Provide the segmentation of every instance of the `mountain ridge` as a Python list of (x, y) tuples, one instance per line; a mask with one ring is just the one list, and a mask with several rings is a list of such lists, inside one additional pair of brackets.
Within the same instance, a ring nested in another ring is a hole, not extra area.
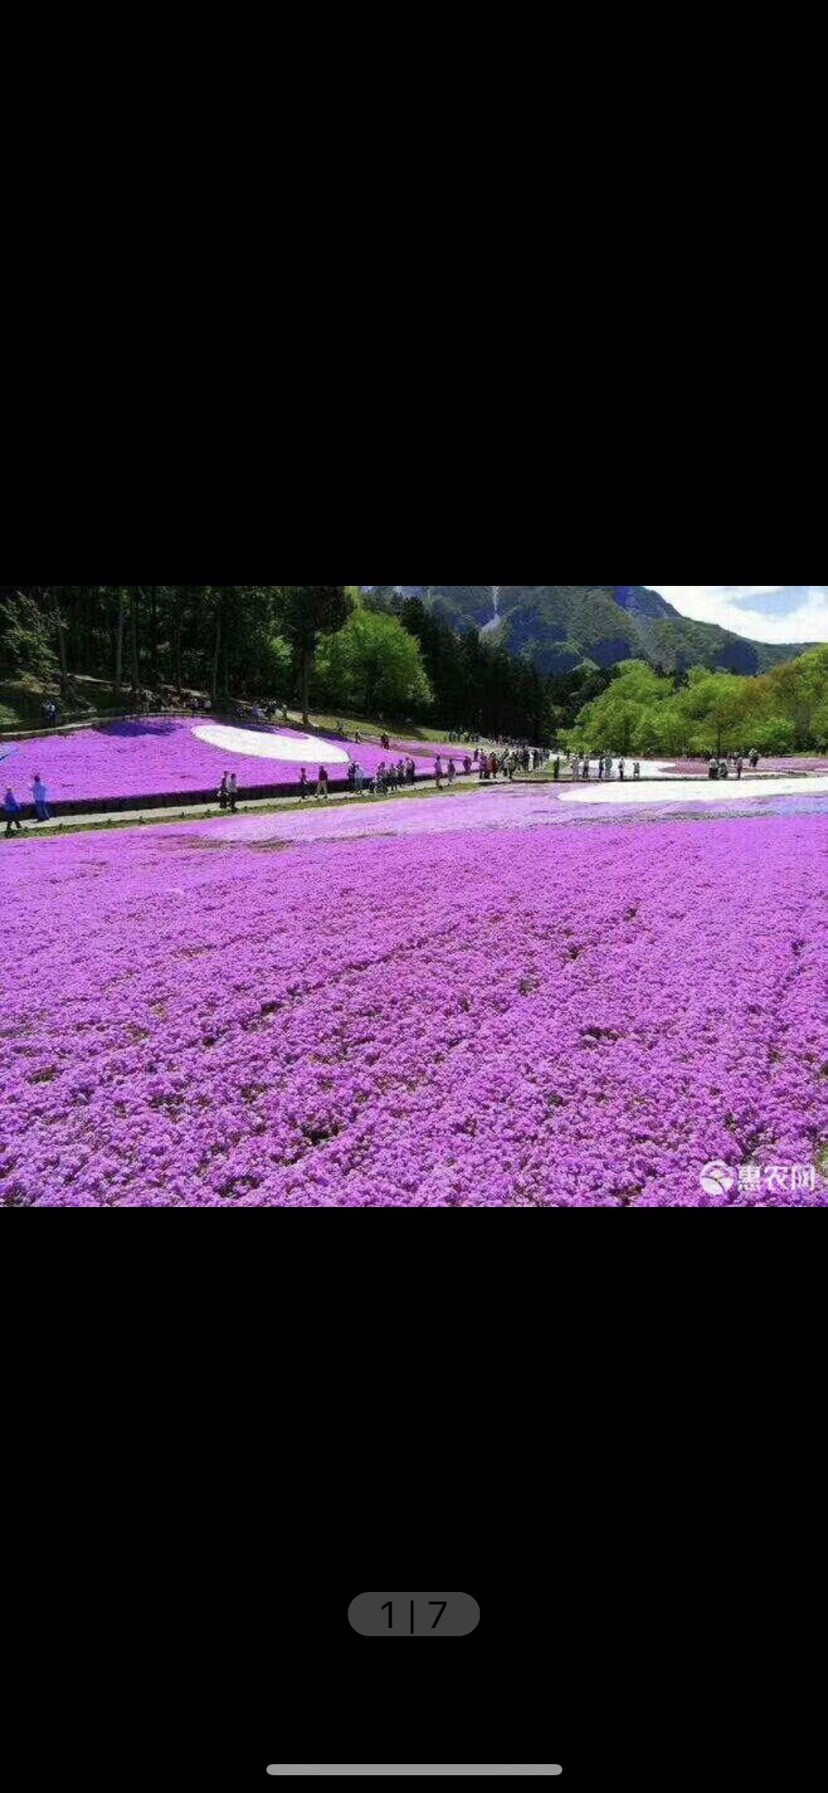
[(419, 598), (431, 613), (463, 631), (475, 629), (511, 653), (531, 661), (542, 674), (566, 674), (581, 665), (607, 667), (628, 659), (643, 659), (672, 673), (698, 663), (714, 670), (731, 670), (746, 675), (761, 673), (808, 650), (814, 643), (775, 644), (752, 641), (720, 626), (687, 618), (659, 593), (647, 587), (363, 587), (359, 589), (390, 598), (394, 594)]

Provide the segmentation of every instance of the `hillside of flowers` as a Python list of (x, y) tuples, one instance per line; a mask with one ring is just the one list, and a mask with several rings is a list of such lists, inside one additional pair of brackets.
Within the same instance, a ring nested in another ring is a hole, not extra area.
[[(200, 739), (194, 731), (204, 723), (149, 718), (21, 742), (2, 770), (6, 781), (16, 785), (21, 800), (34, 774), (39, 771), (54, 802), (179, 794), (183, 796), (217, 787), (225, 770), (236, 773), (241, 787), (253, 791), (262, 786), (297, 783), (300, 767), (296, 760), (260, 757), (253, 749), (261, 744), (262, 737), (296, 746), (296, 733), (288, 730), (244, 730), (251, 738), (251, 752), (231, 751)], [(359, 763), (370, 777), (388, 755), (376, 746), (307, 737), (307, 764), (308, 776), (315, 776), (320, 764), (327, 765), (332, 785), (344, 783), (348, 766), (340, 760), (343, 751)], [(428, 770), (437, 749), (421, 743), (415, 746), (394, 748), (398, 754), (410, 752)]]
[(267, 820), (12, 842), (0, 852), (0, 945), (5, 973), (0, 994), (0, 1203), (9, 1206), (610, 1207), (828, 1205), (828, 1184), (821, 1173), (813, 1191), (703, 1193), (699, 1170), (712, 1159), (761, 1171), (772, 1163), (825, 1165), (828, 1145), (828, 817), (823, 809), (630, 823), (579, 816), (545, 794), (501, 792), (354, 809), (341, 836), (339, 816), (316, 814)]

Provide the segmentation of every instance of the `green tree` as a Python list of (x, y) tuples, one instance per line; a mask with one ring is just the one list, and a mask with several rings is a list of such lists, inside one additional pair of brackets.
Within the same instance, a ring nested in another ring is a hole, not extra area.
[(36, 677), (48, 680), (54, 678), (57, 668), (51, 612), (38, 602), (33, 593), (15, 592), (5, 598), (0, 608), (0, 634), (2, 638), (3, 656), (10, 668), (19, 673), (33, 673)]
[(806, 748), (811, 742), (812, 718), (818, 711), (828, 689), (828, 647), (819, 647), (773, 669), (767, 680), (773, 710), (793, 723), (795, 748)]
[(303, 720), (307, 726), (309, 720), (309, 690), (310, 670), (320, 637), (337, 631), (345, 625), (353, 607), (353, 599), (344, 587), (279, 587), (277, 604), (280, 620), (280, 632), (291, 644), (295, 656)]
[(270, 636), (264, 655), (264, 681), (266, 688), (265, 695), (285, 701), (289, 693), (293, 661), (293, 654), (289, 643), (281, 636)]
[(352, 704), (363, 713), (396, 712), (426, 707), (434, 700), (423, 663), (419, 643), (395, 617), (358, 609), (352, 614), (343, 628), (324, 642), (318, 657), (318, 670), (328, 695), (335, 703)]
[(659, 678), (647, 662), (627, 661), (618, 668), (618, 675), (602, 694), (581, 709), (570, 735), (573, 746), (588, 742), (595, 749), (627, 754), (634, 751), (649, 751), (657, 749), (660, 743), (658, 720), (661, 709), (672, 695), (672, 687), (669, 681)]

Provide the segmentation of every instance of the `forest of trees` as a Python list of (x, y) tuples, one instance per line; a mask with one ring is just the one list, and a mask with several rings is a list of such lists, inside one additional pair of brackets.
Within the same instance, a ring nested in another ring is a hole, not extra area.
[(358, 587), (0, 587), (0, 687), (16, 680), (15, 703), (24, 712), (27, 686), (62, 696), (67, 710), (78, 691), (68, 680), (91, 678), (105, 682), (108, 698), (98, 697), (99, 708), (129, 707), (131, 692), (207, 691), (216, 705), (274, 697), (307, 715), (312, 707), (483, 732), (550, 742), (557, 727), (573, 721), (581, 704), (606, 689), (613, 674), (584, 669), (560, 679), (543, 679), (532, 666), (431, 615), (418, 599), (361, 597)]
[[(694, 668), (671, 676), (641, 660), (601, 669), (587, 663), (562, 676), (543, 677), (530, 659), (510, 654), (469, 629), (459, 630), (416, 597), (349, 587), (146, 587), (0, 587), (0, 699), (12, 719), (39, 712), (43, 694), (60, 696), (64, 711), (129, 709), (134, 694), (209, 693), (218, 710), (240, 701), (279, 701), (307, 717), (310, 711), (475, 731), (483, 735), (672, 756), (754, 745), (765, 753), (828, 748), (828, 647), (813, 649), (757, 677)], [(100, 680), (100, 687), (80, 691), (74, 680)]]
[(0, 588), (0, 665), (4, 676), (29, 673), (42, 680), (56, 680), (65, 694), (67, 675), (94, 677), (110, 683), (116, 705), (123, 690), (168, 688), (209, 692), (214, 699), (287, 690), (293, 678), (304, 704), (310, 668), (320, 635), (345, 623), (351, 603), (345, 588), (149, 586), (145, 587)]
[(684, 674), (668, 675), (640, 660), (622, 663), (610, 687), (582, 710), (564, 739), (570, 747), (648, 756), (720, 755), (730, 751), (749, 751), (753, 746), (765, 756), (828, 749), (828, 648), (813, 648), (757, 677), (693, 667)]

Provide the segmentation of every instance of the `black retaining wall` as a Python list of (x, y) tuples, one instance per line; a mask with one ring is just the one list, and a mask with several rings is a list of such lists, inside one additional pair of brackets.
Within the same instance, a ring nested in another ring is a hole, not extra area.
[[(63, 816), (130, 813), (147, 810), (203, 806), (219, 809), (216, 787), (207, 790), (111, 798), (83, 799), (53, 802), (50, 797), (46, 803), (52, 819), (59, 819)], [(301, 795), (301, 786), (297, 783), (261, 786), (240, 790), (237, 801), (240, 809), (247, 804), (283, 799), (298, 799)], [(348, 793), (347, 780), (330, 779), (329, 786), (332, 795)], [(21, 805), (22, 820), (33, 821), (36, 814), (34, 804)], [(416, 783), (433, 780), (434, 772), (418, 772)], [(310, 778), (307, 787), (312, 796), (316, 791), (316, 778)]]

